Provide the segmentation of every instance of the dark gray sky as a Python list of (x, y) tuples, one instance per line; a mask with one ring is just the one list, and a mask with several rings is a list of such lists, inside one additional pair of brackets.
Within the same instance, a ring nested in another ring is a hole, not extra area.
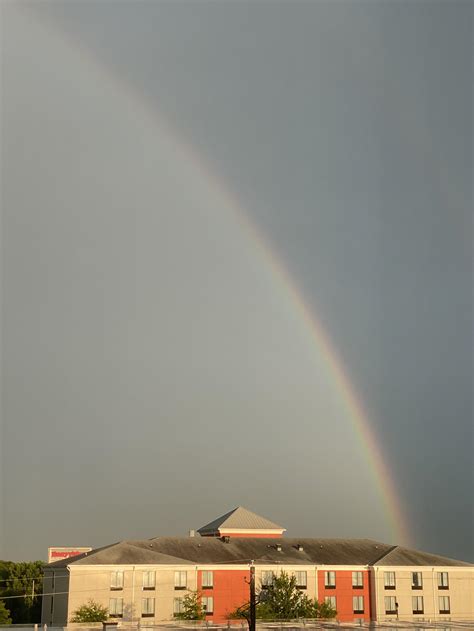
[(393, 529), (380, 501), (379, 488), (326, 360), (264, 253), (235, 215), (236, 203), (264, 237), (332, 341), (369, 416), (399, 497), (413, 546), (474, 561), (473, 480), (472, 66), (473, 6), (471, 2), (353, 2), (2, 2), (2, 17), (2, 541), (2, 558), (44, 558), (49, 545), (100, 545), (122, 538), (183, 534), (241, 503), (284, 525), (292, 536), (367, 536), (393, 542)]

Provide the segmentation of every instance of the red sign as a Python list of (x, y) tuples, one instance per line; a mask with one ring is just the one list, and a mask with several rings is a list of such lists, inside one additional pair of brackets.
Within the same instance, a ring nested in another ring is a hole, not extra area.
[(63, 559), (72, 557), (91, 551), (92, 548), (88, 547), (50, 547), (48, 550), (48, 563), (49, 563)]

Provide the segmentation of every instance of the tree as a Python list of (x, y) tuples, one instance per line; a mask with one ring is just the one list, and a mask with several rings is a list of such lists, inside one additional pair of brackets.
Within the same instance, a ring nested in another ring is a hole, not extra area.
[(201, 620), (205, 619), (205, 614), (202, 608), (201, 601), (201, 594), (198, 592), (190, 592), (183, 597), (182, 608), (182, 612), (174, 614), (175, 619), (188, 620)]
[(108, 618), (108, 611), (107, 607), (104, 607), (99, 603), (91, 599), (86, 603), (73, 612), (73, 616), (70, 622), (105, 622)]
[(4, 602), (0, 600), (0, 625), (8, 625), (12, 623), (12, 619), (11, 619), (9, 610), (6, 607)]
[[(320, 603), (316, 600), (312, 600), (297, 588), (295, 576), (282, 571), (279, 576), (275, 576), (272, 584), (262, 587), (257, 595), (256, 615), (257, 619), (272, 620), (288, 620), (300, 618), (334, 618), (337, 612), (327, 603)], [(250, 619), (250, 603), (246, 602), (228, 615), (228, 619), (246, 619), (248, 623)]]
[(20, 596), (9, 600), (8, 604), (13, 624), (26, 624), (39, 623), (41, 618), (41, 597), (37, 595), (42, 592), (43, 567), (43, 561), (27, 562), (22, 562), (0, 561), (0, 597), (15, 596)]
[(264, 589), (260, 590), (257, 607), (257, 617), (264, 619), (292, 619), (306, 617), (311, 617), (312, 609), (312, 603), (308, 597), (301, 591), (297, 588), (295, 575), (289, 575), (282, 571), (279, 576), (275, 576), (273, 582)]

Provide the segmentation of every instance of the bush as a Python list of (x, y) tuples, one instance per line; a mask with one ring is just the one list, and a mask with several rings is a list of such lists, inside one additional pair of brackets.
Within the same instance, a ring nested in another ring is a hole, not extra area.
[(81, 623), (86, 622), (105, 622), (108, 618), (108, 611), (107, 607), (104, 607), (97, 602), (91, 599), (85, 604), (78, 608), (73, 614), (71, 622)]

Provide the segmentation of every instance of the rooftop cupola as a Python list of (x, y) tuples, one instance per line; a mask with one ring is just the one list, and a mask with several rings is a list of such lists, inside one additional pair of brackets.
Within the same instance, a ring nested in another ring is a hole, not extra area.
[(227, 538), (229, 537), (274, 538), (281, 538), (286, 529), (275, 523), (240, 506), (198, 529), (199, 534), (203, 536)]

